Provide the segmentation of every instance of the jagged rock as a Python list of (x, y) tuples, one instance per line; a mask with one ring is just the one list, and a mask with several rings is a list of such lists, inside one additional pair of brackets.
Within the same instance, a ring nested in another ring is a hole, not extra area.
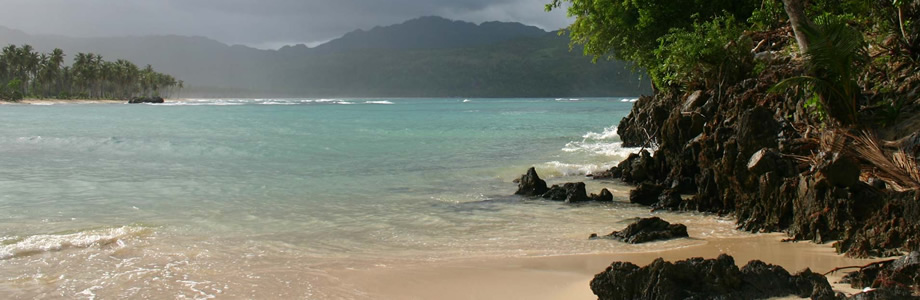
[[(904, 296), (914, 294), (913, 299), (920, 299), (920, 278), (920, 252), (914, 251), (907, 255), (895, 260), (878, 263), (851, 273), (845, 276), (843, 281), (850, 284), (853, 288), (862, 289), (868, 287), (876, 290), (868, 293), (861, 299), (883, 299), (879, 296), (887, 294)], [(877, 297), (868, 294), (878, 293)]]
[(557, 185), (553, 185), (546, 193), (542, 195), (543, 198), (558, 201), (564, 201), (567, 203), (571, 203), (588, 201), (589, 199), (586, 193), (585, 184), (581, 181), (576, 183), (566, 183), (561, 186)]
[(603, 188), (599, 195), (593, 193), (588, 197), (592, 200), (600, 202), (611, 202), (613, 201), (613, 197), (612, 193), (608, 190), (609, 189)]
[(516, 195), (529, 196), (538, 196), (542, 195), (548, 191), (547, 187), (546, 182), (539, 177), (533, 166), (517, 181), (519, 182), (518, 189), (515, 193)]
[(641, 204), (642, 205), (649, 206), (657, 202), (659, 197), (665, 188), (660, 185), (644, 182), (639, 184), (636, 188), (630, 191), (629, 199), (631, 203)]
[(715, 259), (694, 258), (674, 263), (666, 262), (659, 258), (647, 266), (641, 268), (629, 262), (615, 262), (603, 272), (596, 275), (590, 285), (593, 292), (602, 300), (635, 299), (761, 299), (794, 295), (816, 299), (836, 299), (826, 278), (807, 270), (797, 275), (790, 275), (783, 268), (758, 261), (753, 261), (740, 270), (735, 264), (732, 257), (724, 254)]
[(665, 189), (659, 196), (657, 202), (652, 205), (653, 210), (666, 209), (679, 209), (683, 201), (680, 194), (677, 190), (673, 189)]
[(647, 150), (642, 150), (637, 154), (635, 153), (631, 154), (617, 166), (617, 169), (620, 173), (620, 177), (624, 182), (635, 183), (646, 181), (653, 177), (657, 173), (656, 162)]
[(777, 162), (780, 158), (779, 153), (774, 149), (764, 148), (752, 154), (747, 164), (747, 169), (754, 175), (758, 176), (771, 171), (775, 170), (777, 166)]
[(755, 152), (764, 148), (774, 148), (778, 146), (778, 141), (777, 137), (781, 128), (780, 124), (773, 117), (774, 113), (765, 107), (761, 106), (756, 106), (741, 114), (736, 128), (739, 154), (744, 158), (748, 158)]
[(611, 239), (633, 244), (643, 243), (660, 240), (665, 240), (677, 238), (688, 237), (687, 229), (685, 225), (679, 224), (671, 224), (657, 217), (653, 217), (638, 220), (621, 231), (615, 231), (608, 235), (599, 238), (596, 234), (592, 234), (591, 239)]
[(133, 98), (128, 101), (129, 104), (153, 103), (165, 103), (164, 99), (160, 97), (136, 97), (138, 98)]
[(829, 159), (817, 167), (819, 176), (825, 178), (829, 184), (842, 187), (848, 187), (855, 186), (859, 181), (859, 177), (861, 172), (858, 163), (851, 157), (838, 153), (828, 154)]
[(682, 108), (682, 112), (690, 112), (697, 108), (702, 106), (706, 101), (702, 90), (696, 90), (689, 95), (683, 103)]

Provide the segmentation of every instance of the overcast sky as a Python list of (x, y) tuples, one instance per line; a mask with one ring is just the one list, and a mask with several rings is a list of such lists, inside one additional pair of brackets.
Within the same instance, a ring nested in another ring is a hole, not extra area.
[(277, 48), (284, 45), (304, 43), (312, 46), (356, 29), (368, 29), (378, 25), (389, 25), (417, 17), (433, 15), (479, 23), (485, 21), (513, 21), (537, 26), (547, 30), (561, 29), (570, 23), (563, 11), (544, 12), (544, 5), (551, 0), (158, 0), (0, 0), (0, 25), (36, 34), (56, 34), (79, 37), (166, 34), (205, 36), (230, 44), (242, 44), (260, 48)]

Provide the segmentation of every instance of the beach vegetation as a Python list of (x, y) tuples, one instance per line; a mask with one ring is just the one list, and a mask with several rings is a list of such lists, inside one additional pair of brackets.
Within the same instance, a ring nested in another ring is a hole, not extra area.
[(16, 101), (25, 97), (69, 99), (73, 98), (86, 99), (127, 99), (135, 97), (163, 96), (168, 97), (185, 85), (171, 75), (157, 72), (149, 65), (142, 68), (127, 60), (105, 61), (101, 55), (90, 53), (79, 53), (74, 56), (72, 65), (65, 66), (65, 55), (62, 49), (55, 49), (48, 53), (39, 53), (30, 45), (9, 45), (0, 50), (0, 88), (0, 99)]
[(822, 117), (827, 116), (844, 125), (854, 125), (858, 120), (858, 100), (862, 95), (862, 90), (857, 81), (861, 69), (868, 60), (867, 45), (863, 37), (862, 33), (848, 26), (845, 19), (829, 15), (825, 15), (816, 19), (815, 24), (803, 28), (810, 44), (806, 52), (806, 64), (808, 68), (808, 74), (793, 77), (783, 80), (772, 89), (781, 90), (792, 88), (800, 90), (809, 97), (805, 104), (807, 108), (811, 108)]

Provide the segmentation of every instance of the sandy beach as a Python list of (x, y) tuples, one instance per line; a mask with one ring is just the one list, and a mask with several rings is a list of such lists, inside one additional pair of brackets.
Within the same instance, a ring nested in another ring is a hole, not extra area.
[[(757, 259), (784, 267), (793, 274), (810, 267), (813, 272), (824, 273), (841, 266), (865, 265), (875, 260), (855, 259), (836, 254), (830, 244), (820, 245), (808, 242), (788, 243), (780, 242), (786, 235), (775, 233), (753, 235), (749, 237), (708, 240), (701, 245), (656, 252), (580, 255), (522, 258), (504, 258), (473, 260), (460, 260), (448, 262), (385, 267), (369, 270), (356, 270), (342, 271), (338, 276), (370, 295), (384, 299), (596, 299), (589, 287), (590, 280), (614, 261), (628, 261), (643, 267), (659, 257), (672, 261), (695, 257), (714, 258), (723, 253), (732, 255), (739, 267), (745, 265), (748, 261)], [(829, 280), (836, 290), (851, 294), (858, 291), (843, 284), (835, 284), (844, 273), (829, 274)]]

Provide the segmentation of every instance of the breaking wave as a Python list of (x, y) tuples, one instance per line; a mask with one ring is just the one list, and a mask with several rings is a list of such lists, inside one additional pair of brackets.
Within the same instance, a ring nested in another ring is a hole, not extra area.
[(69, 249), (82, 248), (99, 247), (114, 244), (123, 245), (124, 240), (142, 236), (150, 233), (152, 229), (136, 226), (125, 226), (121, 227), (90, 230), (68, 234), (34, 235), (19, 239), (17, 238), (11, 238), (5, 239), (0, 247), (0, 260), (5, 260), (19, 257), (44, 253), (61, 251)]

